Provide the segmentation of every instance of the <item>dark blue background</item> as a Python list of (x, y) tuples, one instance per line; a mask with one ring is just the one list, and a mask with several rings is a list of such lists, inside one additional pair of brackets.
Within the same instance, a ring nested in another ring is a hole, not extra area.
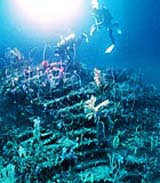
[[(122, 29), (123, 33), (121, 37), (116, 37), (117, 43), (117, 48), (109, 55), (104, 54), (104, 51), (109, 42), (106, 31), (97, 32), (94, 37), (91, 38), (89, 44), (85, 45), (84, 43), (78, 50), (78, 58), (81, 62), (86, 63), (88, 67), (109, 67), (132, 68), (138, 72), (144, 73), (145, 80), (155, 84), (160, 88), (160, 45), (159, 47), (160, 39), (160, 12), (159, 14), (160, 1), (158, 0), (150, 1), (152, 0), (129, 0), (108, 0), (107, 3), (103, 0), (104, 4), (109, 6), (114, 18), (118, 20)], [(0, 53), (2, 58), (5, 48), (10, 47), (16, 47), (23, 51), (27, 56), (27, 52), (32, 48), (37, 45), (43, 47), (44, 40), (52, 42), (53, 46), (58, 38), (52, 35), (48, 37), (43, 37), (41, 38), (32, 36), (36, 33), (31, 32), (25, 33), (21, 27), (17, 26), (12, 20), (8, 13), (8, 9), (7, 4), (5, 0), (0, 0)], [(83, 31), (88, 32), (89, 27), (93, 21), (90, 10), (89, 5), (89, 0), (86, 0), (86, 4), (85, 9), (86, 12), (85, 19), (77, 25), (76, 25), (74, 30), (77, 34)], [(41, 60), (40, 56), (42, 50), (40, 48), (39, 53), (40, 51), (39, 57), (37, 57), (37, 61)]]

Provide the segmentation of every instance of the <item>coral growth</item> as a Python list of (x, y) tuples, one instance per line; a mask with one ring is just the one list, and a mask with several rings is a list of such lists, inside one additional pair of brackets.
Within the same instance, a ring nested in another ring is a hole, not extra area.
[[(75, 182), (79, 183), (83, 182), (132, 183), (148, 183), (152, 182), (156, 183), (160, 178), (160, 158), (159, 154), (160, 144), (159, 132), (160, 128), (160, 97), (155, 89), (149, 86), (145, 86), (138, 76), (123, 70), (106, 70), (96, 71), (95, 75), (90, 76), (89, 71), (83, 68), (80, 64), (62, 65), (64, 69), (61, 77), (49, 79), (46, 70), (49, 66), (50, 74), (54, 71), (49, 63), (44, 62), (40, 66), (29, 68), (27, 72), (1, 72), (0, 87), (0, 101), (1, 105), (0, 112), (1, 133), (0, 140), (0, 182), (6, 182), (12, 178), (11, 182), (44, 183), (53, 182), (62, 183)], [(54, 80), (55, 84), (53, 88), (51, 84)], [(56, 65), (59, 69), (62, 66)]]

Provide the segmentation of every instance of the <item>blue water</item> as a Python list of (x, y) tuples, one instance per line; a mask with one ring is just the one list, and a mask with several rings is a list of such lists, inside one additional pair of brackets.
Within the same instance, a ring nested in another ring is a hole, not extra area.
[[(159, 11), (160, 1), (156, 0), (154, 2), (150, 0), (136, 0), (132, 1), (124, 0), (108, 0), (108, 2), (103, 0), (103, 3), (108, 6), (113, 16), (119, 23), (123, 32), (122, 36), (116, 39), (117, 45), (116, 49), (109, 55), (104, 54), (104, 50), (108, 41), (104, 31), (101, 31), (95, 34), (95, 36), (91, 38), (88, 44), (83, 44), (78, 50), (78, 56), (77, 60), (85, 64), (89, 67), (104, 67), (127, 68), (132, 69), (143, 74), (144, 78), (147, 82), (155, 84), (160, 89), (160, 77), (159, 73), (160, 65), (160, 51), (159, 47), (160, 39), (160, 33), (159, 35), (160, 26)], [(26, 56), (30, 49), (35, 46), (39, 46), (39, 52), (35, 54), (37, 58), (36, 57), (36, 62), (40, 62), (41, 60), (43, 46), (44, 42), (52, 43), (52, 47), (59, 37), (53, 32), (49, 35), (42, 35), (38, 32), (25, 31), (23, 25), (19, 25), (16, 21), (15, 23), (13, 17), (9, 12), (10, 7), (9, 6), (9, 2), (12, 0), (2, 0), (0, 3), (0, 20), (1, 24), (0, 33), (0, 56), (2, 57), (5, 49), (8, 47), (16, 47), (20, 49)], [(90, 10), (89, 6), (89, 2), (90, 1), (86, 0), (86, 4), (84, 8), (84, 14), (79, 22), (68, 28), (79, 34), (84, 31), (87, 32), (89, 28), (93, 21)], [(61, 32), (62, 33), (66, 31), (63, 28)]]

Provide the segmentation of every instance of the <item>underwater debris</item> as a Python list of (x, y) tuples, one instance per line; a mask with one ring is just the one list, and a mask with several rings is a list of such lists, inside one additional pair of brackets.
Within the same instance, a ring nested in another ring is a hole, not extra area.
[[(160, 97), (152, 87), (144, 85), (142, 81), (127, 71), (107, 70), (101, 70), (101, 76), (102, 82), (101, 89), (97, 91), (97, 85), (94, 80), (94, 74), (91, 76), (83, 67), (72, 65), (66, 68), (64, 63), (64, 72), (62, 77), (56, 79), (60, 83), (55, 87), (51, 88), (48, 77), (48, 73), (45, 72), (47, 68), (51, 69), (60, 66), (45, 60), (44, 64), (30, 68), (25, 75), (23, 71), (16, 73), (10, 73), (7, 78), (5, 72), (1, 73), (0, 104), (5, 108), (0, 108), (1, 122), (5, 125), (0, 130), (2, 135), (0, 137), (0, 163), (1, 171), (8, 166), (12, 164), (14, 177), (11, 182), (37, 182), (41, 183), (54, 182), (75, 182), (79, 183), (84, 182), (108, 182), (112, 183), (119, 182), (123, 183), (130, 182), (151, 182), (159, 179), (160, 167), (158, 162), (160, 161), (159, 154), (160, 140), (159, 135)], [(11, 174), (1, 173), (0, 180), (6, 181), (10, 179)], [(8, 112), (6, 115), (6, 108)]]

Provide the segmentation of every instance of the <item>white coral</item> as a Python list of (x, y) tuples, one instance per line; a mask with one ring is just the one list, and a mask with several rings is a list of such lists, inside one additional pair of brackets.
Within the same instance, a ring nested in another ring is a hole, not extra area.
[(86, 114), (87, 119), (90, 119), (94, 116), (96, 116), (96, 114), (100, 108), (108, 105), (109, 104), (109, 100), (108, 99), (103, 101), (104, 102), (99, 103), (96, 107), (95, 105), (96, 101), (97, 100), (95, 96), (92, 95), (91, 98), (84, 103), (84, 110)]

